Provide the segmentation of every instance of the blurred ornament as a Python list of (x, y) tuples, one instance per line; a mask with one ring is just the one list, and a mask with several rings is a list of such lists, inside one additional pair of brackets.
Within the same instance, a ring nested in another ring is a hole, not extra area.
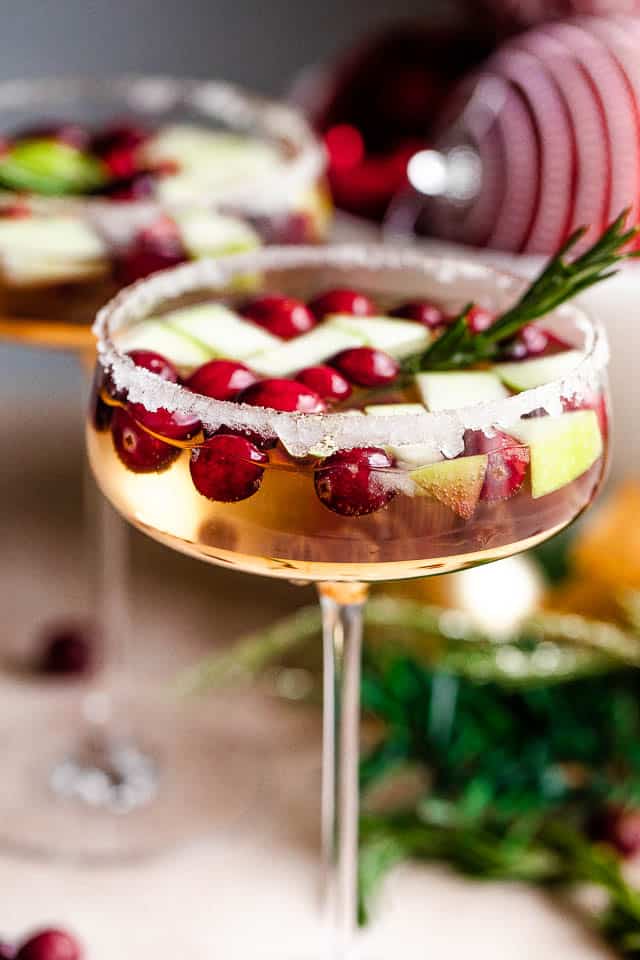
[(483, 31), (458, 22), (440, 27), (410, 22), (392, 26), (369, 37), (332, 70), (322, 73), (310, 95), (308, 85), (303, 90), (303, 100), (312, 100), (311, 111), (317, 127), (324, 135), (330, 159), (329, 179), (336, 205), (351, 212), (375, 219), (381, 219), (391, 198), (406, 182), (406, 166), (411, 156), (429, 142), (435, 117), (453, 86), (465, 72), (483, 61), (495, 44), (493, 37)]
[(389, 212), (392, 232), (432, 233), (448, 241), (518, 253), (551, 255), (579, 226), (589, 226), (583, 245), (591, 244), (609, 222), (628, 206), (634, 223), (640, 216), (640, 16), (582, 17), (545, 24), (504, 42), (478, 71), (465, 78), (442, 108), (435, 149), (413, 156), (409, 169), (410, 190), (396, 199)]
[(480, 5), (477, 0), (468, 0), (473, 11), (479, 8), (495, 18), (498, 24), (516, 28), (533, 25), (554, 19), (580, 14), (605, 16), (618, 13), (622, 14), (640, 12), (640, 0), (481, 0)]

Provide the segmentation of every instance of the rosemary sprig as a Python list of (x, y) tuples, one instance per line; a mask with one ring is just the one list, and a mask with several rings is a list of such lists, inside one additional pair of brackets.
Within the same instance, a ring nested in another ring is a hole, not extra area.
[(613, 268), (623, 260), (639, 256), (640, 252), (624, 250), (638, 233), (638, 228), (625, 229), (629, 211), (625, 210), (610, 224), (595, 244), (584, 253), (572, 260), (566, 258), (585, 235), (587, 228), (583, 227), (573, 233), (527, 289), (515, 305), (499, 316), (489, 329), (480, 333), (473, 333), (467, 321), (471, 305), (467, 305), (447, 330), (424, 351), (406, 358), (403, 365), (404, 372), (412, 374), (426, 370), (448, 370), (464, 368), (478, 362), (494, 358), (502, 347), (516, 336), (523, 327), (546, 314), (586, 289), (614, 275), (618, 271)]

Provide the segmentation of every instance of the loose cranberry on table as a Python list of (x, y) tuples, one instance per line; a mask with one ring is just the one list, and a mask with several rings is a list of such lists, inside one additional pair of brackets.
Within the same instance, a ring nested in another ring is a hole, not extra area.
[(16, 960), (81, 960), (82, 951), (78, 942), (69, 934), (59, 929), (47, 929), (33, 935), (20, 946), (16, 955)]
[(349, 383), (342, 374), (332, 367), (325, 365), (319, 365), (303, 369), (296, 374), (296, 380), (314, 391), (325, 401), (329, 403), (334, 403), (346, 400), (352, 394), (352, 389)]
[(464, 439), (466, 456), (488, 454), (487, 468), (483, 485), (479, 499), (491, 502), (508, 499), (519, 491), (523, 484), (530, 461), (529, 449), (521, 444), (518, 440), (498, 430), (493, 437), (489, 437), (481, 430), (467, 430)]
[(256, 493), (260, 486), (265, 468), (269, 461), (269, 457), (248, 440), (238, 435), (224, 434), (217, 434), (191, 452), (190, 471), (194, 485), (199, 493), (211, 500), (221, 502), (236, 502), (244, 500)]
[(258, 377), (247, 367), (238, 361), (222, 359), (216, 359), (206, 363), (194, 371), (186, 381), (185, 386), (191, 391), (217, 400), (228, 401), (234, 400), (242, 391), (256, 382)]
[(151, 435), (123, 408), (114, 409), (111, 425), (111, 430), (114, 447), (118, 456), (126, 468), (137, 473), (159, 472), (171, 465), (180, 454), (180, 449), (164, 442)]
[(308, 413), (306, 414), (321, 413), (326, 410), (326, 405), (322, 398), (313, 390), (301, 383), (294, 380), (275, 378), (271, 378), (254, 383), (242, 392), (237, 398), (238, 402), (282, 411)]
[(241, 314), (274, 335), (286, 340), (292, 339), (311, 330), (316, 325), (316, 319), (305, 303), (294, 298), (278, 294), (266, 294), (254, 298), (244, 303), (239, 310)]
[(55, 625), (46, 631), (41, 640), (38, 660), (36, 665), (38, 672), (49, 675), (64, 676), (84, 675), (92, 668), (94, 660), (94, 638), (88, 628), (78, 624)]
[(393, 462), (383, 449), (372, 447), (340, 451), (324, 460), (321, 466), (316, 469), (314, 482), (317, 495), (323, 504), (335, 513), (342, 516), (357, 517), (368, 515), (387, 505), (395, 497), (395, 492), (385, 480), (385, 471), (393, 467)]
[(117, 280), (125, 286), (158, 271), (179, 265), (188, 259), (176, 224), (169, 217), (162, 217), (154, 223), (138, 232), (129, 247), (116, 260), (115, 269)]
[(331, 359), (330, 363), (353, 384), (363, 387), (378, 387), (390, 384), (395, 380), (401, 370), (397, 360), (383, 351), (368, 347), (358, 347), (344, 350)]
[(377, 312), (376, 304), (368, 297), (357, 291), (346, 288), (335, 288), (316, 297), (309, 303), (309, 307), (319, 321), (332, 314), (349, 314), (357, 316), (374, 316)]
[(414, 300), (405, 303), (393, 309), (389, 315), (417, 322), (430, 329), (437, 329), (447, 325), (450, 319), (448, 316), (440, 307), (433, 303), (425, 300)]

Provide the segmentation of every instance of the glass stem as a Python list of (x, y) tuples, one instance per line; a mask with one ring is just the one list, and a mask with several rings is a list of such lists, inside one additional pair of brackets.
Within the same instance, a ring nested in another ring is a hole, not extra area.
[(351, 584), (323, 583), (318, 586), (323, 623), (324, 691), (323, 724), (322, 839), (323, 881), (328, 930), (340, 957), (348, 951), (357, 927), (358, 901), (358, 856), (360, 681), (362, 642), (363, 610), (367, 594), (367, 586), (359, 583)]

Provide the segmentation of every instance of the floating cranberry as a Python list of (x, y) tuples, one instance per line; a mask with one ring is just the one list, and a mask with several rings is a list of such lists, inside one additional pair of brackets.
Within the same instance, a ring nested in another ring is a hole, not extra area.
[(384, 471), (394, 466), (393, 462), (383, 449), (372, 447), (370, 448), (356, 448), (336, 453), (326, 459), (315, 473), (315, 488), (318, 497), (325, 506), (341, 516), (358, 517), (370, 514), (387, 505), (395, 497), (395, 492), (386, 480)]
[(70, 624), (65, 626), (58, 626), (48, 631), (41, 642), (41, 649), (38, 665), (39, 672), (50, 675), (63, 676), (81, 675), (89, 671), (93, 664), (93, 643), (89, 630), (79, 625)]
[(488, 454), (487, 468), (484, 482), (480, 495), (480, 500), (491, 501), (505, 500), (516, 494), (522, 487), (530, 460), (529, 449), (521, 444), (518, 440), (502, 432), (496, 432), (493, 437), (487, 437), (482, 430), (467, 430), (464, 439), (466, 456)]
[(59, 929), (47, 929), (32, 935), (18, 950), (15, 960), (80, 960), (82, 953), (79, 943), (69, 934)]
[(105, 432), (110, 426), (114, 408), (103, 400), (102, 396), (102, 392), (108, 382), (108, 379), (103, 368), (99, 364), (96, 368), (91, 388), (89, 402), (89, 417), (92, 424), (96, 431), (101, 432)]
[(313, 299), (308, 305), (319, 321), (332, 314), (349, 314), (359, 316), (374, 316), (377, 311), (376, 306), (370, 298), (360, 292), (345, 288), (335, 288), (324, 293)]
[(395, 317), (407, 319), (420, 323), (430, 329), (438, 329), (448, 324), (450, 318), (440, 307), (433, 303), (425, 300), (414, 300), (405, 303), (393, 309), (390, 315)]
[(335, 367), (352, 383), (362, 387), (378, 387), (390, 384), (395, 380), (400, 371), (400, 366), (394, 358), (385, 352), (369, 347), (358, 347), (345, 350), (333, 357), (330, 361), (331, 365)]
[(334, 368), (323, 364), (303, 369), (296, 376), (296, 380), (314, 391), (326, 402), (333, 403), (345, 400), (350, 396), (352, 389), (347, 380)]
[(222, 502), (236, 502), (246, 499), (256, 493), (261, 484), (265, 466), (269, 461), (268, 455), (259, 449), (247, 439), (237, 435), (225, 434), (217, 434), (191, 452), (190, 470), (193, 483), (199, 493), (211, 500)]
[(18, 141), (37, 140), (54, 140), (82, 151), (87, 148), (90, 138), (88, 131), (79, 124), (69, 123), (48, 123), (40, 126), (35, 126), (21, 130), (12, 138)]
[(149, 410), (141, 403), (130, 403), (127, 408), (131, 416), (140, 424), (154, 433), (166, 438), (181, 441), (191, 439), (201, 431), (202, 427), (200, 420), (192, 415), (176, 411), (171, 411), (161, 407), (154, 411)]
[(549, 355), (570, 350), (572, 346), (551, 332), (536, 324), (529, 324), (522, 328), (515, 339), (505, 346), (500, 354), (503, 358), (512, 361), (520, 361), (544, 355)]
[(140, 125), (126, 122), (111, 124), (92, 137), (91, 146), (92, 151), (98, 155), (104, 157), (116, 151), (133, 151), (149, 138), (150, 132)]
[(311, 330), (316, 325), (316, 319), (309, 309), (303, 302), (296, 299), (278, 294), (265, 294), (246, 302), (241, 309), (242, 314), (274, 335), (286, 340), (292, 339)]
[(149, 199), (155, 195), (156, 187), (156, 177), (148, 171), (143, 170), (134, 173), (122, 174), (99, 189), (98, 194), (114, 201), (130, 202)]
[(591, 838), (597, 842), (607, 843), (615, 848), (620, 855), (626, 858), (631, 858), (640, 852), (640, 810), (636, 808), (628, 808), (617, 806), (610, 806), (597, 812), (592, 818), (588, 826), (588, 832)]
[(488, 310), (477, 305), (473, 305), (470, 309), (467, 315), (467, 324), (472, 333), (480, 333), (484, 332), (492, 326), (496, 318), (495, 314)]
[(218, 400), (226, 401), (235, 399), (242, 391), (256, 382), (257, 378), (251, 370), (240, 362), (223, 359), (214, 359), (201, 366), (190, 376), (184, 385), (191, 391)]
[(111, 430), (114, 447), (118, 456), (123, 464), (130, 470), (137, 473), (159, 472), (169, 467), (181, 453), (179, 449), (158, 439), (150, 434), (123, 408), (119, 408), (114, 411), (111, 426)]
[(116, 261), (116, 276), (120, 283), (127, 285), (154, 273), (183, 263), (187, 258), (177, 226), (169, 217), (162, 217), (153, 224), (139, 231), (131, 245)]
[(174, 365), (162, 355), (154, 351), (141, 349), (129, 351), (127, 355), (132, 359), (136, 366), (144, 368), (160, 377), (163, 380), (175, 383), (179, 381), (179, 375)]
[(241, 393), (237, 398), (239, 402), (282, 411), (308, 413), (323, 413), (326, 409), (326, 405), (318, 393), (298, 381), (286, 379), (272, 378), (254, 383)]

